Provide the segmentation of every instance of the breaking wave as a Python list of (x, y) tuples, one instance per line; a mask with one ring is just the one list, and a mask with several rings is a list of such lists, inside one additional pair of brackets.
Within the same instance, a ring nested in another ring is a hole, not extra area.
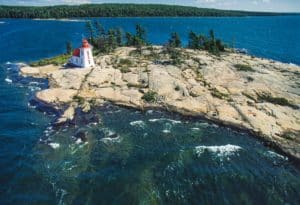
[(215, 146), (198, 146), (195, 148), (196, 152), (197, 155), (200, 156), (205, 152), (210, 152), (216, 154), (216, 156), (220, 157), (224, 157), (233, 155), (238, 151), (242, 149), (242, 147), (235, 145), (227, 144), (229, 145)]

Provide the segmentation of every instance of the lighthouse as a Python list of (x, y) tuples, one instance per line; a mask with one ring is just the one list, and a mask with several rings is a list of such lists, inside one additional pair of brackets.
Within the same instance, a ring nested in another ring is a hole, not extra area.
[(93, 57), (92, 48), (92, 47), (88, 42), (86, 39), (83, 39), (81, 47), (74, 50), (72, 57), (69, 59), (68, 64), (78, 67), (85, 68), (91, 67), (95, 65)]

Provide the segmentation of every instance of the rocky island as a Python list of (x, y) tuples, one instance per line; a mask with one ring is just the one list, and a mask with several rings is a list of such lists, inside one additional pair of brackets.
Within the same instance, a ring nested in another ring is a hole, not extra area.
[(56, 123), (62, 123), (73, 120), (75, 114), (75, 110), (79, 108), (88, 113), (93, 106), (98, 106), (108, 101), (116, 104), (140, 109), (155, 108), (160, 108), (190, 116), (199, 116), (229, 126), (250, 131), (265, 141), (269, 145), (283, 152), (292, 159), (300, 160), (300, 112), (299, 108), (300, 100), (300, 91), (299, 87), (300, 67), (295, 65), (282, 63), (233, 52), (225, 52), (218, 56), (212, 54), (206, 51), (179, 48), (180, 62), (173, 62), (172, 56), (165, 52), (165, 48), (160, 46), (144, 46), (138, 54), (135, 48), (129, 47), (120, 47), (108, 54), (95, 56), (95, 67), (82, 69), (78, 68), (68, 68), (58, 65), (48, 65), (37, 67), (24, 66), (20, 70), (21, 75), (49, 79), (49, 88), (36, 93), (36, 100), (63, 112)]

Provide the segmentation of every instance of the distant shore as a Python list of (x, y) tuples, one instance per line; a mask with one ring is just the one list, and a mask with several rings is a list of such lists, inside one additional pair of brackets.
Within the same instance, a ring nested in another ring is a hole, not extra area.
[(65, 6), (67, 5), (37, 7), (23, 6), (0, 6), (0, 18), (24, 18), (35, 19), (39, 18), (44, 19), (57, 19), (81, 17), (229, 17), (240, 16), (238, 17), (247, 16), (267, 16), (290, 15), (299, 15), (299, 13), (286, 13), (245, 11), (225, 10), (214, 9), (183, 6), (174, 5), (152, 4), (83, 4), (85, 5)]

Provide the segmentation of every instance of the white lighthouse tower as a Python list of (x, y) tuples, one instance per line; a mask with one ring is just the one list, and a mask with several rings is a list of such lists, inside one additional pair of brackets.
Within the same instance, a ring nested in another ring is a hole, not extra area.
[(88, 42), (86, 39), (83, 39), (81, 47), (74, 50), (72, 57), (69, 59), (68, 63), (73, 66), (84, 68), (86, 68), (91, 67), (95, 65), (93, 57), (92, 48), (92, 47)]

